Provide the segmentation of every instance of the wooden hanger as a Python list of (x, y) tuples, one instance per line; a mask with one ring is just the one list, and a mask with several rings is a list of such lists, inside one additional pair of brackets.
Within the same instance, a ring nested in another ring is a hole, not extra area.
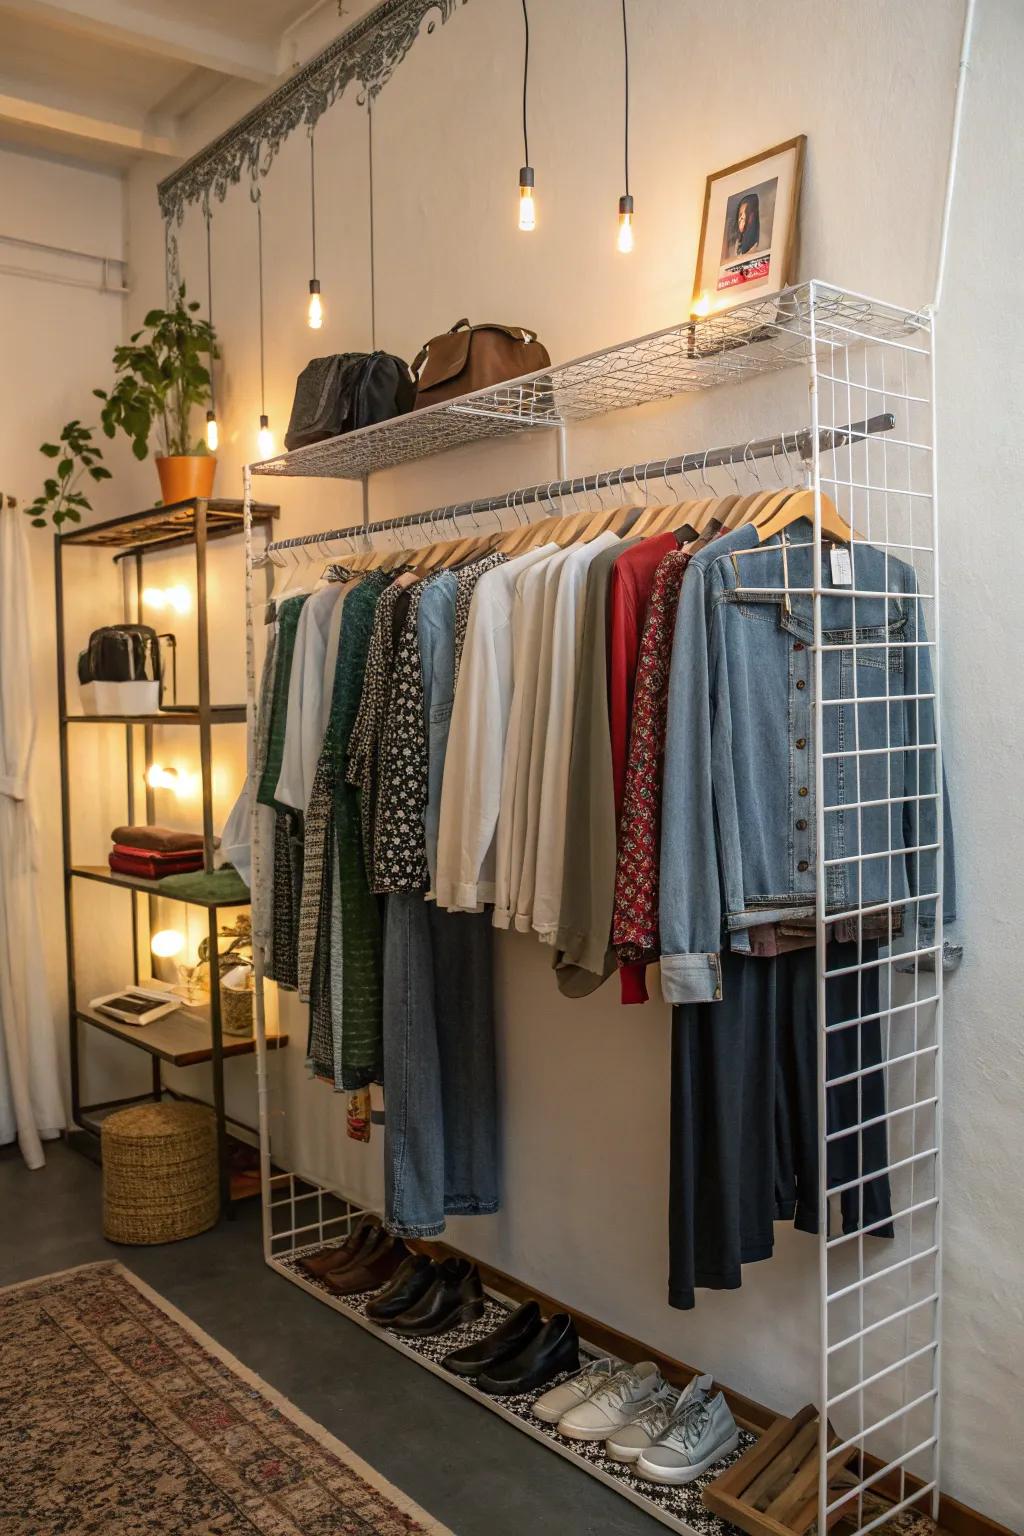
[[(781, 506), (765, 508), (754, 524), (760, 543), (765, 542), (801, 518), (814, 521), (814, 490), (800, 489), (788, 495)], [(841, 543), (851, 543), (854, 537), (853, 531), (841, 516), (831, 498), (821, 492), (820, 500), (822, 533)]]

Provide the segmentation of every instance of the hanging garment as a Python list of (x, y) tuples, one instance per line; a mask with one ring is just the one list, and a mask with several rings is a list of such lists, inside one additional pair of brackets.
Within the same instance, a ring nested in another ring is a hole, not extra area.
[[(514, 926), (528, 833), (528, 811), (530, 772), (534, 751), (542, 758), (541, 743), (535, 739), (535, 719), (546, 617), (552, 617), (558, 574), (567, 556), (560, 550), (544, 561), (536, 562), (520, 574), (515, 585), (511, 621), (513, 664), (513, 685), (503, 760), (495, 845), (494, 926), (505, 929)], [(551, 607), (547, 607), (548, 586), (553, 593)]]
[(643, 538), (615, 562), (611, 573), (608, 598), (608, 678), (609, 718), (616, 817), (617, 827), (622, 815), (636, 676), (643, 625), (656, 572), (661, 560), (679, 546), (672, 532)]
[(438, 842), (437, 903), (451, 910), (475, 911), (495, 899), (495, 833), (500, 805), (501, 776), (513, 684), (512, 608), (516, 580), (525, 569), (555, 553), (557, 546), (549, 544), (523, 554), (482, 575), (473, 595), (452, 714), (442, 794)]
[(276, 642), (272, 692), (268, 722), (265, 760), (260, 779), (257, 799), (261, 803), (279, 811), (289, 808), (276, 800), (276, 789), (281, 770), (286, 735), (291, 671), (299, 620), (307, 598), (304, 593), (279, 600), (276, 609)]
[(55, 1024), (48, 996), (38, 899), (36, 838), (27, 794), (36, 725), (33, 695), (31, 577), (22, 513), (4, 506), (0, 496), (0, 709), (0, 1146), (17, 1140), (26, 1165), (34, 1170), (46, 1164), (42, 1141), (58, 1138), (66, 1123), (57, 1057)]
[[(742, 1265), (772, 1256), (775, 1220), (787, 1220), (811, 1234), (818, 1229), (818, 1161), (817, 964), (813, 949), (761, 961), (727, 951), (723, 955), (723, 1002), (679, 1006), (673, 1009), (670, 1156), (670, 1306), (687, 1309), (694, 1307), (694, 1288), (735, 1289), (742, 1284)], [(829, 1032), (827, 1069), (830, 1079), (864, 1070), (859, 1094), (856, 1080), (828, 1090), (826, 1127), (831, 1134), (870, 1120), (876, 1122), (829, 1143), (828, 1186), (852, 1185), (839, 1198), (844, 1233), (871, 1227), (876, 1238), (893, 1237), (888, 1177), (865, 1178), (888, 1164), (884, 1114), (884, 1070), (878, 1019), (878, 968), (841, 974), (844, 969), (877, 957), (877, 944), (828, 946), (828, 966), (838, 974), (826, 981), (827, 1025), (868, 1017), (866, 1023)]]
[(664, 555), (654, 575), (639, 651), (617, 853), (612, 936), (619, 960), (622, 1003), (647, 1001), (646, 966), (659, 958), (658, 893), (663, 769), (670, 669), (676, 612), (689, 553), (678, 549)]
[(351, 732), (346, 772), (347, 783), (357, 790), (363, 842), (363, 857), (371, 891), (376, 889), (374, 859), (379, 777), (379, 746), (391, 695), (395, 646), (395, 611), (404, 591), (396, 583), (383, 591), (376, 604), (372, 633), (367, 654), (358, 711)]
[(493, 928), (488, 913), (455, 913), (442, 910), (416, 892), (387, 896), (384, 954), (383, 1052), (385, 1099), (385, 1218), (388, 1229), (406, 1236), (429, 1237), (444, 1231), (446, 1215), (490, 1214), (498, 1209), (498, 1104), (496, 1082), (492, 963)]
[(560, 574), (552, 622), (550, 672), (547, 712), (537, 720), (545, 742), (535, 840), (536, 848), (532, 910), (532, 926), (544, 943), (556, 943), (563, 883), (568, 787), (577, 683), (581, 661), (587, 585), (590, 568), (598, 556), (610, 548), (622, 548), (616, 534), (607, 531), (584, 545), (572, 547)]
[(367, 884), (357, 791), (345, 781), (344, 766), (363, 690), (365, 670), (378, 604), (390, 578), (383, 572), (371, 572), (345, 599), (332, 693), (331, 712), (305, 820), (305, 852), (300, 919), (299, 962), (300, 987), (308, 987), (311, 1007), (308, 1053), (312, 1071), (341, 1088), (359, 1088), (381, 1077), (381, 933), (379, 907)]
[[(813, 526), (802, 518), (763, 544), (747, 525), (695, 553), (687, 569), (677, 615), (669, 692), (660, 873), (663, 991), (672, 1003), (711, 1001), (722, 997), (722, 929), (743, 944), (746, 930), (767, 922), (814, 917), (816, 872), (812, 666)], [(934, 943), (936, 872), (936, 759), (932, 671), (913, 568), (863, 542), (850, 545), (856, 599), (833, 584), (827, 552), (821, 570), (824, 714), (826, 825), (827, 904), (830, 911), (911, 903), (910, 943)], [(945, 920), (955, 917), (955, 875), (948, 798), (944, 796)]]
[[(510, 861), (508, 887), (508, 925), (527, 933), (532, 930), (534, 897), (536, 886), (537, 842), (544, 763), (548, 745), (547, 723), (551, 705), (552, 659), (554, 644), (554, 622), (562, 576), (573, 551), (570, 547), (533, 570), (544, 573), (543, 605), (539, 612), (539, 652), (533, 672), (532, 707), (525, 710), (521, 725), (521, 737), (512, 840), (513, 857)], [(501, 917), (496, 906), (494, 918), (495, 926), (501, 926)]]
[(446, 570), (423, 592), (418, 613), (418, 634), (423, 686), (423, 707), (427, 733), (427, 799), (423, 814), (425, 848), (429, 879), (428, 895), (433, 896), (436, 878), (438, 833), (442, 787), (459, 660), (468, 624), (472, 595), (481, 576), (508, 559), (503, 552), (494, 551), (456, 571)]
[(323, 589), (312, 593), (302, 608), (297, 625), (288, 691), (285, 737), (281, 769), (275, 792), (276, 801), (303, 813), (307, 806), (325, 732), (324, 671), (329, 635), (335, 612), (343, 602), (348, 587), (334, 583)]
[(610, 945), (616, 858), (616, 826), (608, 700), (607, 640), (608, 594), (612, 568), (623, 553), (639, 544), (639, 539), (620, 540), (594, 559), (588, 574), (580, 669), (576, 691), (566, 808), (564, 868), (557, 939), (556, 970), (559, 989), (567, 996), (584, 996), (597, 989), (615, 968), (615, 957)]
[(379, 742), (378, 800), (374, 822), (374, 890), (379, 893), (426, 890), (429, 883), (425, 828), (425, 814), (429, 791), (428, 734), (425, 716), (423, 667), (420, 650), (418, 617), (422, 600), (443, 573), (439, 572), (425, 578), (408, 591), (401, 631), (395, 644), (390, 695)]

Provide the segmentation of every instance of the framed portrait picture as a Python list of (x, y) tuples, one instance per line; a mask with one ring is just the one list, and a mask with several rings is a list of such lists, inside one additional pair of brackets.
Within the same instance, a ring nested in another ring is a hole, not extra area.
[(806, 137), (801, 135), (711, 175), (707, 179), (691, 314), (701, 316), (754, 298), (777, 292), (795, 279), (797, 221)]

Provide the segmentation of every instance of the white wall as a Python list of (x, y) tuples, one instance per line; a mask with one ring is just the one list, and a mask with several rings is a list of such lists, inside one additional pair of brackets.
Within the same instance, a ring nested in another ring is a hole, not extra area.
[[(569, 0), (534, 8), (530, 143), (538, 177), (539, 229), (528, 239), (515, 232), (520, 10), (498, 0), (474, 0), (415, 47), (374, 107), (377, 344), (407, 356), (462, 314), (534, 324), (557, 359), (677, 320), (689, 301), (705, 174), (799, 131), (808, 133), (800, 273), (912, 305), (931, 298), (962, 13), (960, 0), (849, 0), (845, 5), (725, 0), (714, 8), (659, 0), (633, 6), (633, 180), (638, 248), (627, 261), (613, 251), (615, 208), (621, 185), (621, 80), (617, 6)], [(1014, 482), (1020, 456), (1010, 429), (1023, 342), (1007, 271), (1023, 243), (1018, 83), (1024, 63), (1024, 12), (1015, 0), (980, 0), (947, 294), (940, 328), (946, 733), (959, 843), (966, 962), (947, 990), (946, 1490), (1017, 1527), (1023, 1502), (1017, 1456), (1024, 1339), (1020, 1284), (1022, 1057), (1016, 933), (1024, 839), (1015, 807), (1022, 720), (1012, 627), (1020, 608)], [(454, 1243), (785, 1410), (816, 1395), (815, 1244), (780, 1228), (776, 1260), (751, 1271), (740, 1294), (703, 1295), (692, 1315), (665, 1306), (668, 1011), (659, 1004), (623, 1013), (608, 989), (586, 1004), (562, 1001), (549, 978), (546, 953), (523, 936), (497, 939), (506, 1173), (506, 1207), (495, 1219), (451, 1222)], [(287, 142), (265, 185), (269, 411), (281, 434), (296, 373), (308, 355), (369, 344), (365, 115), (351, 92), (318, 128), (321, 274), (329, 325), (314, 339), (301, 324), (309, 268), (307, 154), (302, 134)], [(223, 340), (221, 491), (231, 493), (254, 446), (258, 401), (254, 214), (245, 186), (214, 211), (215, 314)], [(573, 436), (571, 464), (579, 471), (804, 422), (799, 379), (610, 419)], [(290, 1155), (304, 1170), (379, 1200), (381, 1139), (364, 1149), (345, 1140), (342, 1101), (308, 1084), (302, 1065), (303, 1013), (286, 997), (281, 1010), (297, 1045), (278, 1062)], [(474, 448), (378, 477), (372, 488), (373, 513), (405, 512), (553, 475), (553, 445), (541, 439)], [(162, 243), (151, 169), (140, 166), (129, 181), (134, 318), (162, 292)], [(283, 535), (357, 520), (357, 487), (291, 484), (281, 488)], [(194, 293), (204, 294), (203, 225), (193, 209), (180, 232), (183, 269)], [(194, 123), (196, 146), (247, 104), (238, 92)]]
[[(26, 504), (36, 496), (54, 464), (37, 452), (43, 441), (54, 441), (68, 418), (93, 419), (91, 388), (107, 380), (112, 350), (123, 336), (125, 303), (115, 294), (0, 273), (0, 424), (0, 488)], [(40, 835), (40, 886), (46, 966), (62, 1053), (66, 1048), (66, 1000), (55, 645), (52, 530), (33, 529), (26, 520), (32, 568), (33, 680), (39, 722), (30, 796)], [(116, 259), (124, 257), (124, 187), (119, 175), (91, 171), (39, 155), (0, 149), (0, 232), (15, 238)], [(97, 561), (89, 550), (70, 555), (67, 576), (68, 645), (74, 656), (92, 628), (110, 620), (110, 605), (119, 599), (110, 560)], [(73, 741), (72, 770), (101, 819), (113, 826), (122, 813), (117, 787), (117, 744), (106, 727)], [(98, 272), (86, 264), (5, 246), (0, 259), (6, 264), (93, 280)], [(94, 1060), (100, 1069), (90, 1085), (100, 1091), (117, 1069), (115, 1053), (102, 1041)], [(120, 485), (98, 487), (92, 500), (97, 516), (117, 510)], [(123, 452), (101, 442), (114, 466), (123, 462)], [(78, 831), (85, 831), (82, 797), (75, 804)]]

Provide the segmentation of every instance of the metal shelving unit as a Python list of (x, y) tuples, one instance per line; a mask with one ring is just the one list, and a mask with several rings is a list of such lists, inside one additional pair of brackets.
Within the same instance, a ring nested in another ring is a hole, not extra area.
[[(866, 861), (909, 857), (938, 864), (934, 882), (922, 874), (925, 888), (901, 899), (912, 920), (921, 904), (937, 898), (941, 911), (942, 779), (931, 790), (922, 765), (941, 747), (937, 722), (934, 743), (907, 749), (887, 738), (884, 748), (825, 750), (826, 722), (834, 726), (836, 712), (889, 697), (876, 635), (825, 643), (821, 603), (830, 592), (818, 578), (802, 593), (812, 606), (813, 761), (817, 819), (810, 853), (814, 875), (818, 1046), (818, 1487), (812, 1513), (818, 1530), (840, 1529), (863, 1536), (895, 1518), (911, 1522), (926, 1510), (938, 1516), (941, 1386), (942, 937), (932, 943), (920, 934), (907, 953), (898, 955), (891, 944), (865, 948), (861, 909), (854, 895), (843, 916), (859, 933), (854, 977), (858, 1017), (830, 1024), (826, 1004), (829, 924), (836, 912), (825, 904), (839, 864), (847, 870), (856, 894)], [(496, 434), (569, 424), (650, 401), (799, 369), (808, 383), (809, 420), (775, 442), (787, 458), (793, 448), (814, 492), (812, 569), (821, 569), (821, 496), (828, 495), (854, 531), (889, 560), (913, 564), (917, 582), (912, 604), (931, 638), (914, 641), (913, 656), (931, 656), (936, 680), (930, 689), (907, 696), (917, 718), (924, 703), (938, 714), (938, 521), (933, 467), (936, 433), (932, 311), (915, 312), (811, 282), (727, 312), (693, 320), (546, 371), (251, 467), (245, 473), (246, 504), (254, 476), (356, 477)], [(277, 1273), (318, 1294), (296, 1271), (295, 1260), (310, 1245), (342, 1237), (352, 1204), (329, 1181), (311, 1178), (307, 1168), (271, 1180), (270, 1087), (259, 952), (256, 1011), (265, 1257)], [(876, 807), (914, 804), (914, 814), (937, 820), (933, 840), (909, 848), (892, 838), (883, 853), (826, 858), (825, 819), (845, 811), (825, 802), (826, 759), (840, 758), (859, 785), (862, 759), (910, 753), (917, 792), (895, 796), (888, 784), (848, 811), (856, 820)], [(571, 495), (575, 486), (616, 487), (713, 465), (752, 467), (762, 442), (687, 453), (399, 519), (401, 527), (420, 524), (420, 540), (438, 538), (437, 521)], [(862, 1222), (851, 1233), (828, 1227), (837, 1198), (885, 1175), (891, 1185), (892, 1245), (879, 1244)], [(828, 1158), (836, 1138), (886, 1126), (886, 1163), (839, 1183)], [(877, 1030), (881, 1055), (839, 1072), (830, 1062), (829, 1040), (852, 1025)], [(311, 559), (365, 530), (343, 529), (277, 541), (266, 549), (270, 560), (306, 545)], [(822, 697), (823, 651), (850, 651), (852, 697)], [(247, 542), (247, 660), (250, 705), (255, 708), (254, 552)], [(858, 1123), (828, 1132), (827, 1097), (853, 1083)], [(690, 1510), (650, 1509), (659, 1520), (681, 1534), (724, 1529), (706, 1510), (691, 1524)], [(885, 1113), (872, 1115), (864, 1098), (865, 1081), (885, 1073)], [(855, 1472), (839, 1489), (828, 1474), (841, 1457)], [(880, 643), (902, 665), (901, 640)], [(837, 731), (857, 733), (841, 712)]]
[[(354, 479), (483, 439), (540, 429), (558, 429), (613, 411), (738, 382), (807, 363), (809, 351), (824, 362), (831, 348), (876, 340), (911, 347), (927, 317), (819, 283), (807, 283), (699, 320), (684, 322), (544, 370), (251, 465), (253, 475)], [(287, 539), (274, 548), (290, 547)]]
[[(229, 1210), (232, 1196), (223, 1067), (225, 1057), (253, 1052), (254, 1040), (224, 1041), (219, 987), (213, 985), (206, 1017), (181, 1011), (142, 1029), (119, 1025), (83, 1009), (77, 998), (74, 897), (77, 882), (91, 882), (130, 892), (134, 982), (141, 982), (140, 899), (146, 897), (150, 929), (157, 899), (178, 901), (206, 912), (210, 953), (217, 952), (219, 912), (248, 905), (247, 897), (186, 898), (162, 889), (162, 883), (115, 873), (109, 867), (76, 863), (72, 855), (69, 731), (87, 725), (121, 725), (124, 729), (127, 822), (135, 824), (137, 809), (137, 775), (152, 766), (156, 731), (165, 726), (199, 728), (205, 871), (213, 871), (212, 746), (213, 727), (246, 722), (246, 706), (215, 706), (211, 703), (207, 597), (207, 552), (210, 541), (243, 533), (245, 525), (243, 504), (236, 500), (197, 498), (74, 529), (55, 536), (55, 567), (62, 830), (72, 1105), (72, 1144), (98, 1159), (101, 1116), (117, 1107), (176, 1096), (163, 1080), (162, 1063), (180, 1066), (209, 1062), (212, 1069), (212, 1097), (217, 1126), (221, 1210)], [(195, 547), (197, 596), (198, 704), (139, 715), (83, 715), (68, 712), (64, 588), (66, 550), (81, 547), (109, 549), (115, 562), (133, 561), (134, 571), (123, 568), (124, 622), (141, 619), (144, 559), (147, 553), (188, 546)], [(84, 1104), (81, 1092), (82, 1029), (96, 1029), (150, 1056), (150, 1092), (124, 1100)], [(261, 504), (252, 509), (252, 520), (269, 528), (278, 511), (275, 505)], [(145, 821), (154, 821), (154, 791), (145, 785)], [(287, 1045), (287, 1036), (271, 1036), (271, 1048)], [(136, 733), (142, 731), (141, 770)]]

